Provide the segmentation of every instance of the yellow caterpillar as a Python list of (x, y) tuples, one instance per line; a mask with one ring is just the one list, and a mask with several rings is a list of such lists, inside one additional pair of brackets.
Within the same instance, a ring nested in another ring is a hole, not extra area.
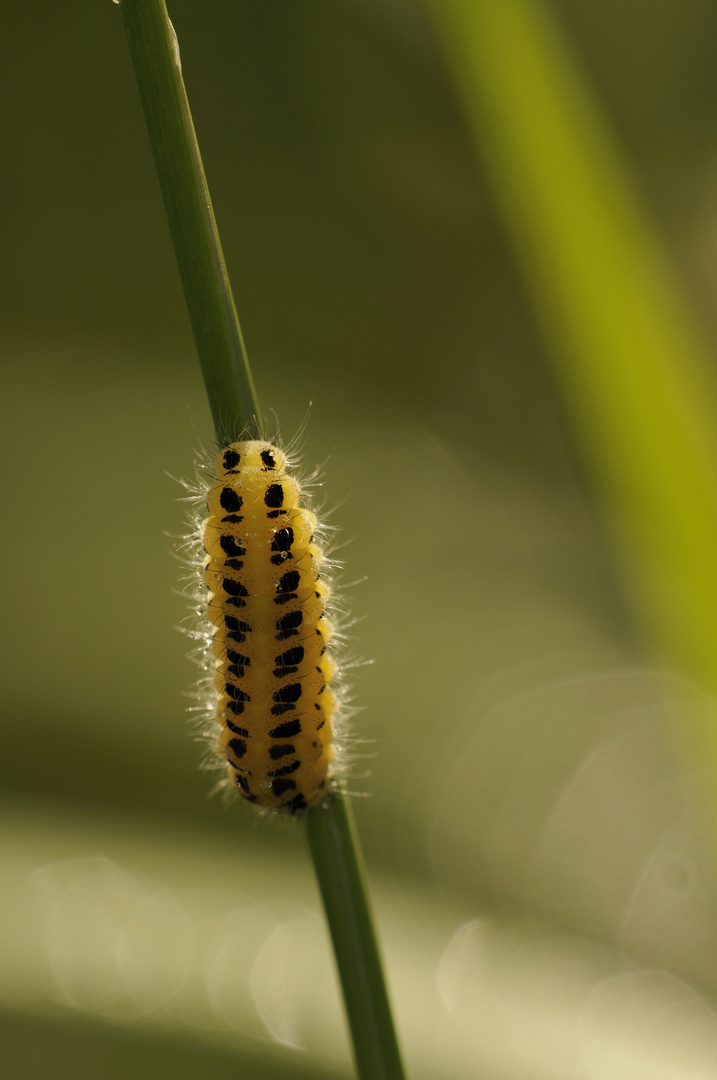
[(206, 603), (216, 694), (216, 718), (220, 727), (218, 750), (228, 763), (229, 776), (243, 797), (258, 806), (295, 814), (317, 804), (329, 789), (333, 746), (332, 718), (337, 700), (329, 686), (337, 668), (327, 649), (334, 627), (324, 611), (331, 589), (321, 576), (323, 552), (315, 539), (316, 517), (301, 505), (301, 484), (287, 472), (284, 451), (265, 441), (240, 441), (223, 448), (216, 459), (216, 477), (205, 497), (209, 514), (200, 531), (205, 553), (203, 579), (208, 591)]

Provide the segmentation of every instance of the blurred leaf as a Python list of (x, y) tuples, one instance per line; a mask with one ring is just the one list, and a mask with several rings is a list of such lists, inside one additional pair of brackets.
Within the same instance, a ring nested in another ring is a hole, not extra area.
[[(485, 159), (573, 423), (574, 430), (612, 513), (615, 535), (624, 558), (627, 587), (633, 592), (653, 641), (710, 690), (717, 691), (717, 444), (713, 435), (717, 414), (703, 346), (685, 311), (662, 254), (634, 196), (613, 140), (547, 8), (535, 0), (430, 0), (472, 134)], [(707, 732), (714, 755), (714, 732)]]

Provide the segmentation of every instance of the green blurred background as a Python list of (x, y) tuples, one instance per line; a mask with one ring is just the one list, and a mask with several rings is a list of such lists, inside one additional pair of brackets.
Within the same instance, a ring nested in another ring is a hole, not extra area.
[[(353, 791), (406, 1059), (415, 1078), (695, 1078), (713, 1076), (717, 943), (711, 828), (704, 829), (699, 771), (683, 752), (681, 731), (698, 717), (714, 722), (714, 701), (645, 649), (538, 339), (485, 178), (471, 148), (427, 14), (412, 0), (172, 0), (187, 87), (260, 399), (291, 438), (311, 406), (304, 440), (307, 463), (323, 463), (322, 501), (341, 532), (356, 655), (375, 661), (356, 670)], [(3, 489), (5, 493), (0, 871), (0, 1030), (7, 1077), (348, 1077), (350, 1062), (329, 949), (301, 829), (213, 800), (184, 716), (193, 675), (186, 638), (172, 630), (186, 615), (171, 536), (184, 532), (180, 486), (210, 438), (208, 413), (117, 7), (71, 1), (14, 6), (4, 17), (1, 289)], [(704, 336), (716, 342), (717, 9), (703, 0), (562, 1), (551, 4), (597, 94)]]

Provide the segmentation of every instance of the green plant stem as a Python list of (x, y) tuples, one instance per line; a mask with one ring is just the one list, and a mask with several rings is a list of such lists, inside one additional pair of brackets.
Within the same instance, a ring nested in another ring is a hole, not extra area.
[[(163, 0), (119, 0), (199, 356), (218, 440), (223, 446), (246, 431), (263, 436), (262, 421), (230, 287), (179, 64), (176, 40)], [(334, 943), (360, 1080), (402, 1080), (403, 1074), (370, 909), (359, 841), (348, 807), (338, 794), (331, 799), (328, 807), (307, 814), (308, 837)]]
[(327, 807), (319, 806), (307, 814), (307, 835), (331, 933), (351, 1032), (358, 1076), (363, 1080), (401, 1080), (404, 1074), (388, 998), (367, 891), (364, 867), (352, 812), (346, 799), (335, 796)]
[(224, 445), (239, 438), (242, 433), (263, 437), (263, 423), (232, 294), (182, 76), (177, 41), (163, 0), (121, 0), (120, 7), (155, 161), (184, 292), (219, 444)]

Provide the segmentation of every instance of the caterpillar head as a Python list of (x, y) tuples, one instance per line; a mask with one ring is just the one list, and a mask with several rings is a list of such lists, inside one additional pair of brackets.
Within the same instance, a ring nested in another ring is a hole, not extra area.
[(285, 471), (286, 458), (284, 452), (269, 442), (257, 440), (234, 442), (223, 449), (217, 457), (216, 462), (217, 475), (219, 478), (235, 475), (242, 468), (256, 468), (266, 472), (275, 472), (280, 475)]

